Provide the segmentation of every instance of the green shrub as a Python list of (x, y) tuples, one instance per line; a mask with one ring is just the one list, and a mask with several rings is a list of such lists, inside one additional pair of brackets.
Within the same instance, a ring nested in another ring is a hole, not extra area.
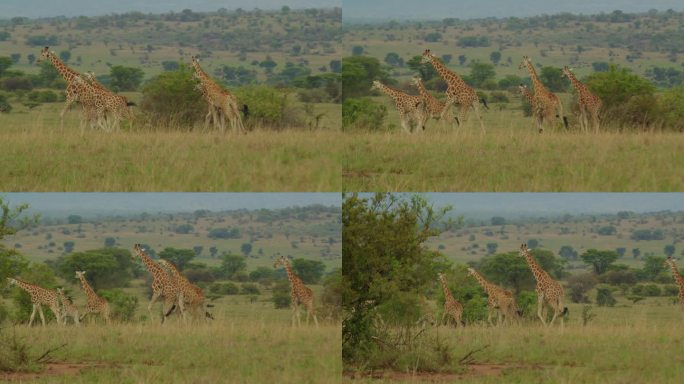
[(294, 95), (287, 91), (266, 85), (248, 85), (235, 90), (234, 92), (238, 99), (242, 109), (242, 105), (247, 105), (249, 109), (249, 117), (247, 120), (250, 126), (262, 126), (264, 125), (278, 128), (282, 128), (302, 125), (301, 109), (295, 107), (293, 103)]
[(490, 93), (489, 100), (487, 101), (494, 103), (507, 103), (510, 101), (506, 93), (504, 92), (499, 91), (495, 91)]
[(372, 130), (379, 130), (382, 126), (384, 120), (387, 116), (387, 108), (383, 105), (375, 102), (368, 98), (357, 99), (349, 98), (343, 102), (342, 111), (342, 124), (343, 130), (357, 129)]
[(532, 291), (521, 291), (517, 298), (517, 302), (518, 308), (522, 311), (524, 316), (531, 317), (536, 317), (537, 303), (537, 296), (536, 292)]
[(679, 289), (677, 285), (670, 284), (663, 286), (663, 295), (666, 296), (677, 296), (679, 293)]
[(680, 132), (684, 130), (684, 85), (667, 90), (662, 96), (659, 101), (661, 114), (660, 115), (663, 120), (664, 125), (667, 127), (680, 131)]
[(240, 289), (237, 285), (231, 282), (225, 283), (214, 283), (209, 286), (209, 292), (220, 295), (235, 295), (239, 293)]
[(11, 103), (10, 105), (7, 99), (7, 98), (4, 94), (0, 94), (0, 113), (7, 113), (11, 112), (12, 108)]
[(207, 106), (200, 93), (195, 87), (197, 83), (192, 76), (193, 72), (191, 68), (181, 65), (178, 70), (164, 72), (149, 81), (143, 88), (143, 97), (140, 108), (148, 118), (148, 122), (154, 126), (178, 127), (180, 125), (191, 125), (203, 120), (207, 110)]
[(616, 299), (613, 297), (611, 288), (603, 286), (597, 288), (596, 300), (597, 305), (602, 306), (608, 306), (613, 307), (616, 303)]
[(287, 308), (291, 305), (291, 300), (289, 282), (286, 280), (279, 280), (274, 286), (272, 292), (272, 300), (276, 309)]
[(259, 295), (260, 291), (257, 285), (253, 283), (246, 283), (241, 285), (241, 294), (254, 295)]
[(139, 297), (125, 293), (122, 289), (113, 289), (109, 290), (102, 290), (98, 293), (109, 302), (110, 318), (122, 322), (128, 322), (132, 320), (138, 305), (138, 298)]

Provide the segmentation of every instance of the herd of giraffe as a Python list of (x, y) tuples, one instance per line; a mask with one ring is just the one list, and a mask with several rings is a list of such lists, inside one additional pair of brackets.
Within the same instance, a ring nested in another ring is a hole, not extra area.
[[(552, 325), (556, 318), (560, 318), (561, 326), (564, 326), (564, 316), (569, 310), (563, 306), (563, 299), (564, 293), (562, 285), (554, 279), (537, 263), (526, 244), (523, 244), (520, 249), (520, 256), (524, 257), (536, 281), (537, 305), (537, 316), (544, 325)], [(494, 325), (491, 318), (493, 312), (497, 312), (497, 324), (503, 324), (506, 320), (517, 321), (522, 314), (516, 304), (514, 296), (511, 292), (488, 281), (473, 268), (468, 268), (468, 274), (474, 277), (484, 290), (488, 297), (487, 303), (489, 312), (487, 320), (490, 325)], [(457, 325), (462, 324), (463, 305), (455, 299), (448, 286), (446, 276), (439, 272), (438, 277), (443, 289), (445, 298), (444, 309), (441, 324), (446, 316), (453, 318)], [(665, 266), (671, 268), (673, 276), (679, 288), (679, 302), (684, 313), (684, 279), (676, 265), (674, 260), (670, 255), (665, 262)], [(553, 316), (548, 324), (546, 310), (547, 306), (551, 308)]]
[[(151, 320), (153, 316), (152, 309), (157, 300), (163, 300), (162, 305), (161, 323), (177, 309), (180, 313), (184, 322), (188, 320), (188, 313), (194, 321), (206, 318), (213, 319), (213, 315), (205, 309), (214, 305), (205, 303), (205, 297), (201, 288), (190, 282), (177, 268), (172, 262), (163, 259), (153, 260), (143, 249), (140, 244), (135, 244), (133, 259), (137, 256), (148, 271), (152, 276), (152, 296), (148, 305), (148, 309)], [(32, 325), (37, 312), (44, 327), (46, 323), (42, 307), (46, 305), (53, 313), (59, 325), (67, 325), (68, 316), (72, 318), (74, 324), (78, 326), (85, 316), (89, 314), (98, 314), (104, 318), (106, 324), (110, 324), (110, 310), (108, 300), (98, 295), (85, 278), (86, 271), (76, 271), (75, 276), (80, 282), (87, 299), (87, 303), (83, 312), (79, 315), (79, 310), (64, 292), (63, 288), (59, 288), (55, 291), (23, 280), (19, 278), (7, 278), (9, 285), (14, 285), (28, 293), (33, 304), (28, 326)], [(314, 308), (314, 297), (313, 293), (294, 272), (289, 262), (283, 255), (274, 264), (274, 268), (281, 266), (285, 268), (291, 288), (291, 296), (293, 309), (292, 320), (292, 326), (301, 325), (300, 316), (300, 304), (307, 311), (306, 324), (312, 316), (317, 328), (318, 323)]]
[[(81, 131), (87, 124), (92, 128), (100, 128), (106, 131), (119, 130), (120, 121), (126, 119), (132, 124), (134, 117), (129, 107), (136, 105), (124, 96), (116, 94), (99, 83), (92, 72), (82, 74), (67, 65), (48, 47), (44, 47), (37, 61), (39, 63), (44, 60), (49, 61), (66, 82), (66, 100), (65, 105), (60, 114), (60, 122), (63, 126), (64, 115), (74, 103), (79, 103), (82, 107)], [(208, 105), (208, 112), (205, 119), (205, 130), (211, 120), (214, 127), (225, 133), (227, 119), (233, 132), (245, 133), (241, 112), (246, 117), (248, 113), (248, 108), (246, 104), (239, 108), (236, 96), (224, 89), (201, 69), (197, 56), (192, 56), (192, 63), (194, 71), (193, 77), (199, 81), (196, 88), (201, 94)]]
[[(474, 88), (470, 86), (457, 74), (446, 66), (427, 48), (422, 55), (421, 64), (430, 63), (446, 84), (446, 102), (433, 97), (424, 86), (420, 78), (414, 77), (412, 81), (420, 95), (413, 95), (390, 87), (378, 81), (374, 81), (371, 89), (380, 91), (392, 99), (399, 113), (401, 127), (406, 132), (412, 132), (414, 127), (419, 132), (423, 131), (428, 120), (432, 118), (438, 121), (446, 122), (445, 118), (449, 113), (451, 106), (458, 105), (460, 109), (456, 121), (458, 125), (465, 122), (470, 109), (472, 109), (479, 121), (481, 133), (486, 133), (480, 111), (480, 102), (488, 109), (486, 100), (478, 96)], [(560, 119), (565, 128), (568, 129), (568, 120), (564, 114), (562, 104), (558, 96), (547, 89), (540, 80), (529, 57), (524, 56), (518, 69), (526, 69), (531, 78), (533, 93), (522, 83), (519, 87), (521, 96), (531, 104), (533, 116), (539, 132), (543, 132), (544, 123), (548, 123), (552, 128), (556, 118)], [(581, 131), (586, 132), (590, 130), (590, 119), (595, 132), (599, 131), (599, 116), (603, 101), (589, 90), (587, 86), (579, 81), (566, 65), (562, 70), (562, 76), (567, 78), (576, 90), (580, 115), (578, 119)]]

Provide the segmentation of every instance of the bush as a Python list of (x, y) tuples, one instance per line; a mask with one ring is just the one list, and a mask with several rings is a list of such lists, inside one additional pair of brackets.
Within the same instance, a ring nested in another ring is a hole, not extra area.
[(537, 297), (536, 292), (532, 291), (522, 291), (517, 298), (517, 302), (518, 308), (522, 311), (524, 316), (531, 317), (536, 317)]
[(291, 301), (289, 282), (286, 280), (279, 280), (274, 286), (272, 292), (272, 300), (276, 309), (289, 308)]
[(613, 296), (612, 292), (610, 287), (597, 287), (596, 301), (597, 305), (602, 306), (609, 306), (611, 307), (615, 305), (617, 301)]
[(684, 85), (668, 90), (664, 93), (659, 101), (661, 111), (660, 115), (665, 126), (680, 131), (684, 131)]
[(257, 285), (253, 283), (244, 283), (246, 284), (242, 284), (240, 294), (255, 295), (259, 295), (260, 291)]
[(677, 296), (679, 293), (679, 289), (677, 285), (670, 284), (663, 286), (663, 295), (666, 296)]
[(619, 285), (623, 284), (632, 285), (636, 284), (637, 280), (637, 276), (633, 271), (625, 270), (610, 270), (601, 276), (601, 281), (608, 284), (613, 285)]
[(139, 297), (125, 293), (122, 289), (114, 289), (110, 290), (101, 290), (98, 294), (107, 300), (109, 304), (110, 318), (121, 322), (127, 322), (132, 321), (138, 305), (138, 298)]
[(209, 286), (209, 292), (220, 295), (235, 295), (239, 293), (239, 286), (231, 282), (225, 283), (214, 283)]
[(596, 285), (598, 281), (593, 273), (584, 273), (580, 274), (571, 276), (568, 280), (568, 286), (570, 290), (570, 295), (572, 302), (577, 303), (588, 303), (589, 301), (588, 296), (587, 298), (586, 293), (590, 290)]
[(507, 103), (510, 101), (506, 93), (504, 92), (496, 91), (491, 93), (489, 97), (489, 102), (496, 103)]
[(12, 107), (9, 103), (5, 95), (1, 94), (0, 95), (0, 113), (9, 113), (12, 109)]
[(368, 98), (357, 99), (349, 98), (343, 102), (342, 111), (342, 124), (343, 130), (357, 129), (372, 130), (379, 130), (382, 126), (384, 120), (387, 116), (387, 108), (383, 105), (375, 102)]
[(271, 126), (275, 128), (282, 128), (296, 126), (302, 126), (301, 110), (295, 107), (293, 103), (293, 95), (288, 91), (265, 85), (250, 85), (235, 90), (234, 92), (239, 100), (241, 109), (243, 103), (249, 106), (249, 119), (247, 120), (251, 126), (258, 125), (262, 125)]
[(662, 292), (661, 291), (660, 287), (654, 284), (636, 284), (632, 289), (632, 293), (635, 295), (651, 297), (660, 296)]
[(207, 110), (207, 106), (200, 93), (195, 87), (196, 83), (192, 77), (193, 71), (182, 64), (178, 70), (164, 72), (149, 81), (143, 88), (143, 98), (139, 108), (149, 117), (149, 123), (155, 126), (177, 127), (179, 125), (191, 125), (203, 119)]
[(37, 102), (46, 103), (57, 102), (59, 98), (58, 94), (53, 91), (49, 90), (45, 90), (41, 91), (34, 91), (30, 92), (27, 96), (28, 100)]

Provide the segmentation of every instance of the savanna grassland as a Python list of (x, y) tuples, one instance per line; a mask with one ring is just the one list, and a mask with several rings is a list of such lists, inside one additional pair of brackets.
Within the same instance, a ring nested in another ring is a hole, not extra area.
[(321, 129), (286, 129), (278, 131), (257, 128), (245, 135), (223, 134), (213, 130), (207, 131), (200, 125), (172, 130), (148, 128), (128, 130), (128, 123), (122, 122), (123, 131), (107, 133), (86, 128), (83, 133), (80, 127), (78, 110), (67, 113), (64, 125), (60, 126), (59, 117), (62, 103), (44, 105), (32, 110), (0, 114), (0, 124), (3, 128), (0, 155), (0, 189), (15, 191), (220, 191), (333, 191), (341, 189), (340, 161), (342, 148), (336, 144), (342, 136), (334, 127), (339, 127), (339, 104), (317, 104), (314, 110), (323, 115)]
[[(261, 266), (271, 267), (274, 259), (280, 255), (319, 260), (325, 264), (328, 271), (341, 265), (341, 240), (339, 216), (334, 209), (321, 207), (320, 211), (315, 209), (233, 212), (218, 212), (207, 214), (182, 213), (157, 215), (148, 213), (132, 216), (112, 216), (70, 224), (66, 219), (49, 219), (33, 228), (20, 231), (2, 241), (8, 247), (16, 248), (33, 262), (42, 262), (64, 254), (64, 242), (73, 242), (73, 253), (104, 247), (107, 238), (114, 238), (116, 247), (132, 250), (134, 244), (144, 244), (159, 251), (167, 247), (189, 249), (202, 247), (195, 259), (213, 266), (220, 264), (220, 256), (225, 253), (242, 254), (241, 246), (246, 243), (251, 243), (251, 251), (245, 259), (249, 270)], [(211, 229), (237, 230), (237, 235), (226, 238), (209, 237)], [(214, 255), (209, 251), (215, 246)]]
[[(154, 382), (187, 383), (233, 382), (238, 383), (269, 382), (300, 382), (323, 383), (340, 381), (341, 376), (340, 343), (340, 325), (334, 321), (319, 317), (320, 326), (316, 328), (313, 324), (294, 328), (290, 324), (291, 309), (274, 309), (270, 296), (263, 295), (255, 301), (245, 296), (215, 301), (211, 311), (215, 318), (206, 322), (185, 324), (179, 318), (172, 318), (164, 324), (146, 319), (106, 326), (96, 318), (82, 327), (69, 326), (63, 327), (50, 322), (46, 328), (21, 325), (5, 327), (3, 332), (15, 335), (20, 341), (29, 345), (28, 353), (34, 359), (49, 349), (65, 345), (49, 355), (48, 364), (32, 366), (35, 373), (8, 374), (0, 373), (0, 379), (16, 379), (23, 382), (50, 383), (96, 382), (103, 383), (150, 383)], [(141, 296), (140, 306), (146, 306), (149, 295)]]
[[(387, 114), (371, 129), (345, 126), (349, 140), (343, 164), (344, 184), (346, 190), (410, 191), (679, 191), (684, 184), (676, 155), (684, 146), (681, 129), (668, 129), (656, 121), (667, 112), (643, 111), (612, 113), (622, 120), (603, 117), (600, 133), (580, 133), (576, 100), (571, 87), (563, 88), (560, 76), (552, 73), (568, 64), (580, 80), (607, 71), (611, 65), (617, 65), (644, 79), (654, 90), (652, 100), (657, 100), (667, 93), (676, 95), (684, 80), (684, 68), (676, 51), (681, 50), (681, 12), (627, 14), (617, 11), (612, 14), (578, 16), (569, 14), (521, 18), (458, 20), (445, 15), (443, 20), (345, 24), (344, 50), (350, 65), (367, 58), (380, 64), (375, 77), (409, 93), (418, 94), (409, 81), (412, 76), (420, 76), (435, 96), (444, 100), (444, 85), (429, 65), (420, 66), (415, 57), (429, 49), (489, 101), (489, 111), (480, 106), (486, 134), (481, 135), (479, 125), (471, 110), (466, 123), (459, 127), (452, 119), (447, 123), (429, 120), (424, 132), (408, 135), (399, 132), (399, 118), (393, 103), (387, 96), (370, 93), (370, 78), (366, 89), (359, 83), (354, 83), (345, 97), (363, 97), (386, 108)], [(540, 136), (518, 92), (518, 83), (529, 83), (529, 73), (519, 67), (523, 55), (529, 55), (544, 83), (559, 95), (569, 120), (569, 129), (548, 126)], [(681, 121), (681, 107), (677, 109), (672, 121)], [(347, 77), (351, 82), (360, 77), (350, 71)]]

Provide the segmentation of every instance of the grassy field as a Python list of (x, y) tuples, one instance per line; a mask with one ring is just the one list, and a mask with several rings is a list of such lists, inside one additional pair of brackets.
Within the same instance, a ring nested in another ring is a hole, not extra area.
[[(493, 106), (482, 115), (487, 134), (482, 135), (473, 113), (462, 127), (450, 126), (431, 120), (428, 124), (425, 132), (406, 135), (393, 128), (400, 124), (395, 109), (391, 105), (384, 132), (348, 132), (343, 158), (343, 183), (345, 190), (376, 191), (485, 191), (489, 192), (506, 191), (593, 191), (680, 191), (684, 186), (684, 179), (679, 171), (684, 164), (677, 155), (684, 149), (684, 137), (678, 133), (638, 132), (622, 132), (612, 127), (598, 134), (581, 134), (575, 127), (569, 132), (547, 129), (540, 136), (531, 117), (526, 119), (515, 106)], [(389, 104), (389, 99), (384, 97), (383, 102)]]
[[(431, 382), (500, 383), (679, 383), (684, 375), (684, 364), (680, 352), (684, 339), (681, 330), (683, 320), (681, 310), (668, 299), (650, 299), (634, 304), (619, 300), (617, 306), (612, 308), (594, 307), (591, 312), (596, 315), (585, 327), (581, 323), (582, 305), (569, 305), (570, 314), (563, 330), (557, 325), (545, 329), (538, 321), (497, 328), (477, 324), (458, 329), (442, 327), (429, 330), (426, 337), (435, 339), (447, 347), (454, 359), (448, 368), (451, 372), (416, 373), (408, 372), (376, 372), (376, 379), (362, 378), (352, 382), (387, 383), (404, 382), (408, 383)], [(456, 362), (470, 352), (482, 348), (486, 348), (472, 355), (473, 360), (470, 364), (460, 365)]]
[(342, 148), (336, 145), (341, 136), (333, 124), (339, 124), (339, 105), (325, 104), (317, 105), (319, 112), (325, 114), (321, 129), (315, 131), (288, 129), (276, 132), (269, 130), (257, 130), (241, 136), (197, 131), (163, 131), (137, 130), (108, 133), (87, 130), (83, 135), (79, 128), (79, 112), (69, 112), (62, 129), (57, 118), (62, 103), (55, 103), (30, 112), (21, 111), (0, 116), (0, 164), (0, 190), (9, 191), (206, 191), (339, 191), (341, 187), (340, 165)]
[[(184, 324), (175, 317), (163, 325), (148, 321), (105, 326), (96, 321), (81, 327), (61, 327), (52, 323), (47, 328), (37, 327), (15, 326), (7, 332), (14, 331), (19, 338), (30, 345), (30, 356), (38, 357), (45, 351), (63, 344), (67, 346), (50, 354), (51, 364), (36, 375), (27, 374), (13, 378), (38, 383), (149, 383), (157, 382), (182, 383), (190, 382), (199, 383), (229, 382), (236, 383), (270, 382), (297, 383), (325, 383), (339, 381), (341, 376), (340, 344), (340, 325), (333, 321), (319, 318), (320, 327), (306, 326), (292, 328), (290, 324), (290, 310), (277, 310), (262, 295), (257, 302), (252, 302), (245, 295), (219, 300), (212, 310), (215, 320), (200, 324)], [(147, 306), (147, 299), (141, 299), (140, 307)], [(0, 373), (0, 379), (12, 378)]]

